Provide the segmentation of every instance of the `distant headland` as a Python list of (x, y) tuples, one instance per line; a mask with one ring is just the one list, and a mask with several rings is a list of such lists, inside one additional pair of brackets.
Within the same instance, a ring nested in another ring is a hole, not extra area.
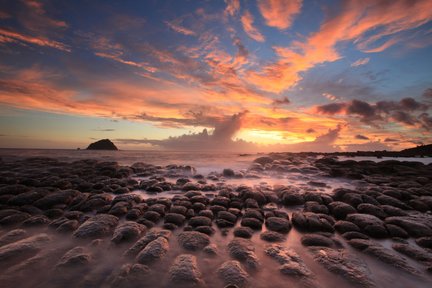
[(89, 150), (118, 150), (118, 149), (113, 142), (108, 139), (103, 139), (101, 140), (100, 140), (90, 144), (86, 149)]

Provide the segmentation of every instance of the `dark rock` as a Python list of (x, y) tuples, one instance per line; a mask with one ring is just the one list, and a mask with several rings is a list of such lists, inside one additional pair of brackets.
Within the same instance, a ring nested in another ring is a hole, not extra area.
[(31, 227), (48, 225), (51, 221), (49, 218), (43, 215), (35, 215), (37, 216), (33, 216), (25, 220), (21, 225), (24, 227)]
[(285, 235), (277, 232), (271, 231), (266, 231), (262, 233), (261, 232), (260, 237), (261, 239), (268, 242), (282, 242), (286, 240), (286, 239)]
[(414, 248), (414, 247), (408, 244), (400, 243), (393, 243), (392, 248), (398, 252), (407, 256), (415, 260), (423, 263), (428, 264), (432, 263), (432, 255), (428, 253), (425, 253), (425, 251), (421, 249)]
[(169, 247), (169, 243), (167, 239), (164, 237), (159, 237), (147, 244), (144, 249), (142, 249), (139, 253), (136, 258), (137, 262), (141, 264), (152, 264), (162, 259), (168, 251)]
[(366, 235), (362, 233), (354, 231), (350, 231), (342, 234), (342, 237), (348, 240), (355, 239), (368, 239), (370, 238)]
[(237, 219), (237, 216), (227, 211), (220, 211), (218, 214), (218, 218), (223, 219), (232, 223), (235, 223)]
[(340, 220), (335, 223), (334, 227), (336, 230), (337, 231), (342, 234), (348, 232), (354, 231), (355, 232), (360, 232), (360, 228), (355, 224), (351, 222), (342, 220)]
[(396, 207), (401, 209), (406, 210), (410, 209), (410, 207), (401, 201), (396, 198), (390, 196), (384, 195), (380, 195), (375, 199), (383, 205), (387, 205)]
[(235, 259), (245, 263), (246, 267), (250, 269), (257, 270), (260, 265), (258, 258), (255, 253), (255, 249), (252, 241), (242, 238), (234, 238), (228, 245), (228, 250), (230, 255)]
[(357, 239), (353, 239), (348, 241), (349, 244), (355, 248), (360, 250), (364, 253), (374, 257), (381, 261), (406, 272), (413, 275), (419, 276), (420, 272), (415, 269), (414, 267), (410, 266), (406, 260), (393, 252), (393, 251), (382, 246), (377, 243), (370, 240)]
[(196, 257), (192, 255), (183, 254), (176, 257), (168, 272), (168, 278), (170, 283), (174, 285), (181, 285), (198, 286), (203, 284), (201, 277), (201, 273), (198, 268)]
[(16, 242), (23, 239), (27, 237), (27, 235), (28, 235), (26, 231), (22, 229), (16, 229), (8, 232), (0, 237), (0, 247), (11, 243)]
[(196, 250), (201, 250), (210, 243), (210, 239), (208, 235), (195, 231), (187, 231), (179, 234), (177, 238), (179, 243), (184, 249), (189, 250), (195, 251)]
[(251, 228), (247, 227), (236, 227), (233, 233), (235, 237), (245, 238), (247, 239), (251, 238), (253, 234), (253, 230)]
[(421, 238), (417, 238), (416, 241), (417, 244), (422, 247), (432, 249), (432, 237), (419, 237)]
[(249, 280), (248, 281), (249, 276), (247, 272), (242, 268), (241, 264), (237, 261), (231, 260), (232, 261), (227, 261), (225, 262), (218, 268), (217, 273), (218, 275), (222, 280), (226, 286), (224, 287), (235, 285), (241, 288), (242, 287), (247, 287)]
[(103, 139), (96, 142), (90, 144), (86, 149), (89, 150), (118, 150), (118, 148), (108, 139)]
[(47, 246), (51, 239), (47, 234), (37, 234), (37, 235), (14, 242), (0, 247), (0, 268), (4, 269), (6, 265), (12, 265), (17, 263), (25, 259), (33, 256), (46, 246)]
[(210, 220), (209, 218), (202, 216), (196, 216), (191, 218), (190, 217), (188, 224), (193, 227), (204, 226), (211, 226), (212, 224), (211, 218)]
[(301, 239), (301, 243), (305, 246), (317, 246), (330, 247), (334, 246), (334, 244), (333, 240), (329, 238), (319, 234), (305, 234), (307, 235), (303, 235)]
[(241, 226), (248, 227), (254, 230), (261, 230), (262, 226), (262, 222), (259, 220), (255, 218), (242, 218), (241, 225)]
[(386, 224), (385, 226), (388, 232), (389, 236), (393, 237), (404, 238), (408, 238), (409, 236), (407, 232), (405, 230), (398, 226), (391, 224)]
[(131, 221), (127, 221), (117, 226), (111, 239), (111, 242), (118, 244), (125, 242), (128, 242), (136, 240), (142, 233), (146, 231), (146, 226)]
[(66, 233), (75, 231), (79, 226), (80, 223), (76, 220), (69, 220), (64, 222), (56, 228), (56, 231), (60, 233)]
[(332, 214), (333, 215), (334, 215), (336, 219), (345, 219), (347, 215), (355, 213), (357, 213), (356, 209), (352, 206), (348, 204), (343, 202), (336, 201), (334, 202), (333, 202), (328, 205)]
[(215, 231), (212, 227), (208, 226), (199, 226), (195, 228), (194, 227), (194, 231), (200, 232), (206, 234), (210, 236), (214, 234), (215, 232)]
[(358, 212), (360, 213), (373, 215), (381, 219), (383, 219), (387, 217), (387, 214), (379, 207), (372, 204), (365, 203), (361, 203), (357, 208)]
[(400, 227), (404, 229), (410, 236), (415, 237), (432, 236), (432, 228), (428, 226), (424, 223), (420, 222), (418, 218), (410, 216), (403, 216), (397, 217), (399, 216), (395, 216), (393, 217), (387, 217), (385, 221), (386, 224), (392, 224)]
[(184, 222), (186, 218), (184, 215), (175, 213), (167, 213), (164, 219), (165, 223), (172, 223), (178, 226), (181, 226)]
[(151, 242), (155, 240), (160, 237), (166, 238), (168, 240), (171, 236), (171, 231), (165, 230), (155, 230), (151, 229), (147, 234), (142, 237), (124, 253), (124, 256), (129, 257), (134, 257)]
[(105, 237), (111, 235), (114, 228), (118, 223), (118, 218), (112, 215), (104, 214), (100, 214), (95, 216), (94, 216), (86, 221), (77, 229), (73, 235), (77, 238), (88, 238), (93, 239)]
[(270, 217), (266, 219), (265, 224), (266, 226), (269, 230), (278, 232), (283, 233), (287, 233), (290, 231), (291, 227), (289, 220), (282, 218), (274, 217)]
[(160, 220), (161, 216), (158, 212), (154, 211), (146, 211), (143, 216), (143, 218), (144, 218), (155, 223), (156, 223)]
[(305, 204), (305, 206), (304, 211), (309, 212), (318, 213), (327, 214), (329, 213), (329, 209), (324, 205), (317, 203), (319, 202), (311, 201), (307, 201)]
[(323, 214), (318, 214), (307, 212), (294, 212), (292, 215), (292, 224), (298, 229), (303, 231), (316, 232), (314, 231), (334, 232), (332, 225), (328, 220), (328, 218), (325, 218)]
[(369, 276), (370, 273), (368, 269), (366, 264), (357, 257), (347, 254), (347, 252), (343, 250), (339, 250), (325, 247), (314, 247), (309, 249), (312, 254), (315, 261), (319, 263), (324, 267), (331, 272), (336, 274), (342, 277), (354, 285), (361, 287), (376, 287), (375, 283), (372, 280)]

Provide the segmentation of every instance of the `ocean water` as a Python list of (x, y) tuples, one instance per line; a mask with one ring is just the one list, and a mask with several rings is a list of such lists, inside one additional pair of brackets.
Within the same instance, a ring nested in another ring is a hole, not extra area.
[(0, 149), (0, 157), (5, 161), (12, 161), (32, 157), (50, 157), (55, 158), (61, 161), (70, 162), (82, 159), (95, 159), (103, 161), (113, 161), (117, 162), (121, 165), (132, 165), (133, 163), (140, 162), (156, 165), (166, 166), (170, 164), (187, 165), (195, 167), (198, 173), (207, 174), (214, 171), (218, 172), (226, 168), (237, 170), (247, 169), (251, 162), (263, 154), (242, 154), (230, 152), (204, 152), (170, 151), (140, 150), (102, 151), (77, 150), (59, 149)]

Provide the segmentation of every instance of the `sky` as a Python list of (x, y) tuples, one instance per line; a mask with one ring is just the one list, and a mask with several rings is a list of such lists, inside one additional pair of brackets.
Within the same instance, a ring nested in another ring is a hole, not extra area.
[(109, 138), (121, 149), (213, 150), (252, 151), (327, 151), (398, 150), (432, 142), (432, 2), (428, 0), (355, 0), (333, 1), (303, 0), (208, 0), (84, 1), (0, 0), (0, 148), (83, 148), (98, 139)]

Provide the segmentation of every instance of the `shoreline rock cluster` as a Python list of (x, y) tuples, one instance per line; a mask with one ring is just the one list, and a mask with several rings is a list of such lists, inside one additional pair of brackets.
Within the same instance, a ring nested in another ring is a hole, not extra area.
[[(305, 262), (297, 251), (284, 245), (292, 233), (300, 233), (300, 246), (316, 264), (332, 273), (348, 286), (375, 287), (379, 285), (363, 259), (353, 252), (369, 257), (391, 269), (415, 276), (420, 287), (429, 281), (432, 268), (432, 165), (410, 162), (337, 161), (331, 158), (314, 159), (304, 170), (320, 179), (308, 185), (315, 187), (328, 176), (361, 181), (362, 186), (354, 189), (338, 188), (329, 194), (303, 190), (290, 184), (259, 187), (242, 184), (231, 185), (229, 179), (269, 173), (292, 173), (291, 169), (302, 160), (291, 155), (272, 155), (257, 158), (246, 173), (231, 171), (200, 176), (191, 166), (169, 165), (164, 167), (140, 163), (129, 166), (121, 166), (116, 163), (85, 160), (68, 163), (49, 158), (33, 158), (1, 164), (0, 173), (0, 267), (4, 269), (0, 274), (1, 283), (17, 283), (24, 287), (36, 287), (35, 280), (42, 287), (54, 287), (59, 284), (74, 287), (137, 287), (144, 282), (151, 287), (158, 285), (162, 287), (220, 287), (224, 285), (235, 285), (239, 287), (257, 287), (254, 280), (265, 269), (266, 257), (282, 279), (287, 279), (302, 287), (326, 287), (315, 268)], [(55, 270), (55, 276), (40, 275), (33, 280), (25, 279), (38, 262)], [(112, 265), (101, 265), (105, 248), (117, 255)], [(206, 274), (203, 259), (215, 267), (214, 275)], [(392, 241), (391, 248), (380, 243), (381, 239)], [(70, 240), (67, 245), (58, 244), (60, 238)], [(164, 276), (167, 282), (157, 282)]]

